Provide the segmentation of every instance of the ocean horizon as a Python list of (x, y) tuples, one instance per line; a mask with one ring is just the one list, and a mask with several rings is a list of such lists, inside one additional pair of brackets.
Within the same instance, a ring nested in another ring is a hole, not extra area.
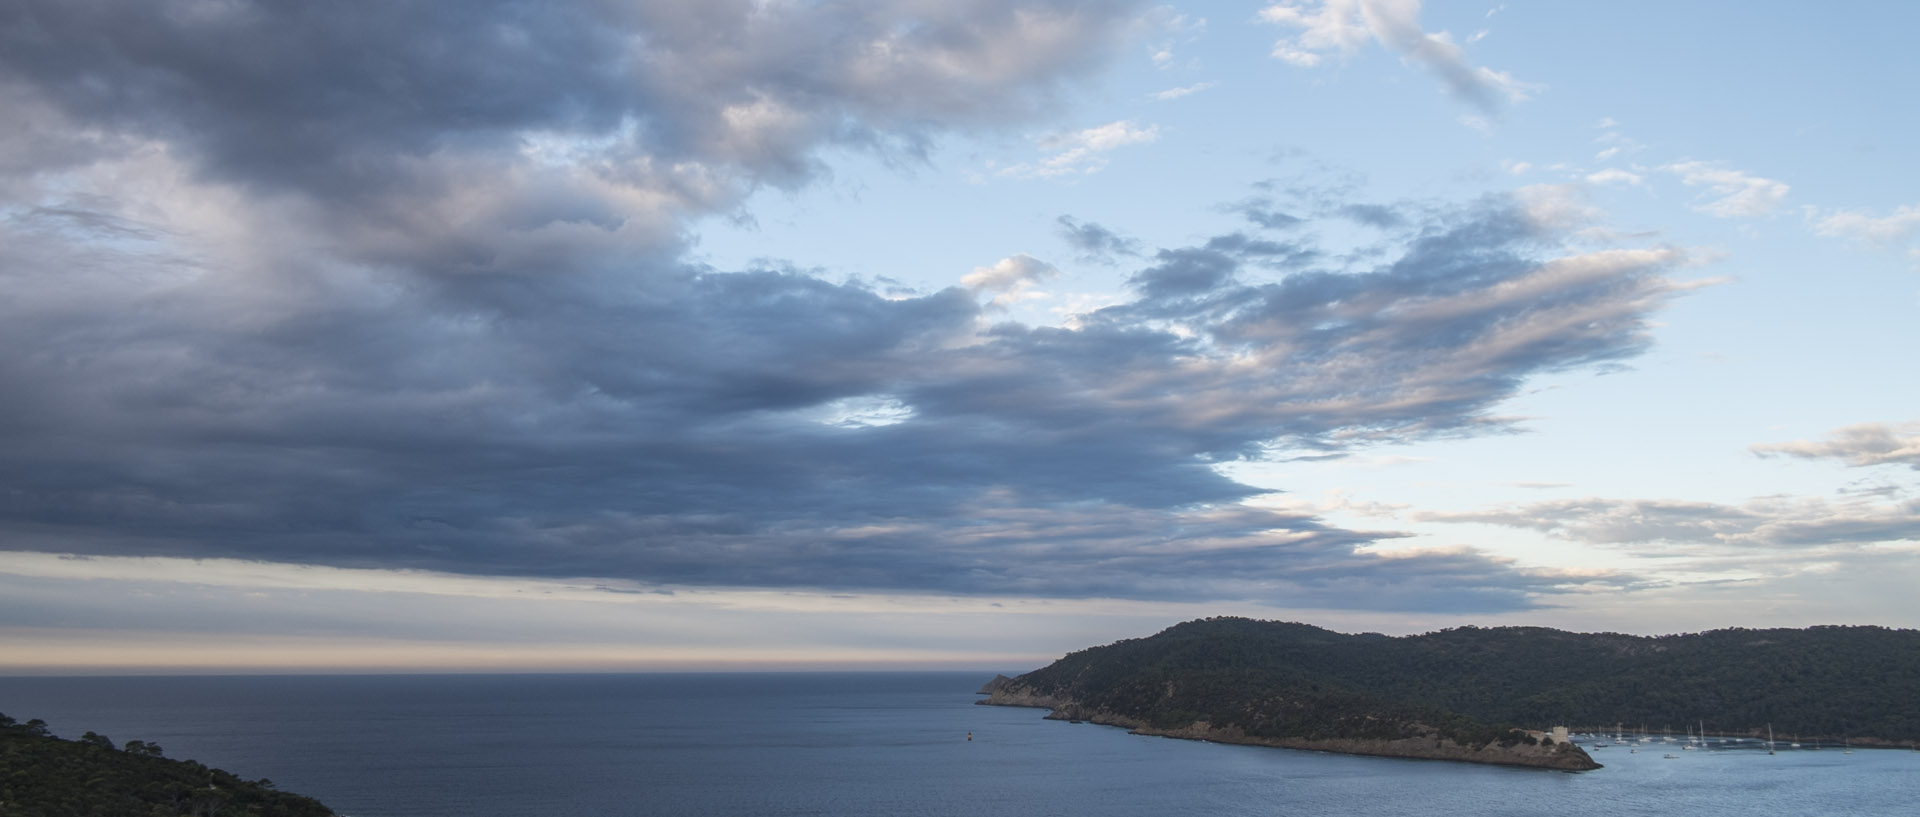
[(1690, 752), (1668, 760), (1657, 745), (1633, 754), (1620, 747), (1594, 752), (1606, 769), (1583, 773), (1354, 756), (1136, 736), (1114, 727), (1043, 720), (1041, 710), (973, 705), (991, 673), (945, 671), (383, 675), (21, 676), (0, 678), (0, 711), (18, 719), (41, 718), (62, 738), (92, 731), (114, 739), (158, 742), (169, 757), (194, 760), (320, 800), (349, 817), (540, 817), (544, 815), (1164, 815), (1169, 813), (1347, 815), (1460, 813), (1534, 815), (1544, 808), (1620, 809), (1630, 813), (1677, 808), (1691, 815), (1748, 814), (1759, 808), (1793, 813), (1890, 814), (1920, 800), (1920, 753), (1903, 750)]

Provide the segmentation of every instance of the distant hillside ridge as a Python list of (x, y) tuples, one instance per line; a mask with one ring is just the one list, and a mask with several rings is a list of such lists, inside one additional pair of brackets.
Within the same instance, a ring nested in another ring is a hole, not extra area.
[[(1764, 735), (1769, 722), (1778, 734), (1863, 745), (1910, 746), (1920, 737), (1920, 631), (1860, 626), (1754, 630), (1738, 629), (1652, 637), (1605, 633), (1583, 634), (1536, 627), (1456, 628), (1415, 636), (1347, 635), (1304, 624), (1223, 617), (1181, 623), (1153, 636), (1077, 651), (1038, 671), (989, 683), (983, 703), (1048, 707), (1058, 717), (1124, 725), (1146, 732), (1321, 749), (1340, 741), (1373, 741), (1371, 754), (1396, 754), (1421, 739), (1447, 750), (1529, 746), (1521, 729), (1544, 730), (1558, 724), (1586, 730), (1623, 724), (1680, 732), (1702, 723), (1711, 735)], [(1489, 757), (1447, 758), (1550, 766), (1578, 761), (1538, 762)]]
[(21, 723), (0, 714), (0, 815), (43, 817), (91, 817), (99, 815), (124, 815), (146, 817), (334, 817), (335, 813), (312, 798), (277, 791), (269, 780), (245, 781), (232, 774), (189, 760), (165, 759), (159, 745), (135, 739), (118, 748), (107, 737), (88, 732), (76, 741), (52, 736), (44, 723), (36, 719)]

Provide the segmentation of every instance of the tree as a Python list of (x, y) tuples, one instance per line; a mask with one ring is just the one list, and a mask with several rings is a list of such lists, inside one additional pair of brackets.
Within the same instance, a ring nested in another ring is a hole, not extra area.
[(132, 740), (125, 743), (124, 750), (130, 754), (153, 757), (162, 757), (162, 748), (159, 744), (140, 740)]

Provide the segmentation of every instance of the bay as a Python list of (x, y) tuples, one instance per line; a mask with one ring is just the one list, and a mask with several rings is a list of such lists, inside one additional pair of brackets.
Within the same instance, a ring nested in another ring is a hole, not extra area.
[(1601, 750), (1594, 756), (1608, 768), (1577, 774), (1448, 763), (1355, 757), (1134, 736), (1110, 727), (1042, 720), (1040, 710), (974, 706), (975, 692), (990, 673), (736, 673), (732, 674), (148, 677), (0, 678), (0, 711), (18, 719), (43, 718), (63, 738), (94, 730), (116, 740), (158, 741), (169, 757), (190, 758), (319, 799), (350, 817), (542, 817), (546, 815), (890, 815), (1307, 815), (1333, 817), (1450, 813), (1520, 816), (1569, 811), (1637, 813), (1676, 809), (1693, 816), (1762, 814), (1905, 814), (1920, 797), (1920, 753), (1901, 750), (1677, 752), (1677, 744)]

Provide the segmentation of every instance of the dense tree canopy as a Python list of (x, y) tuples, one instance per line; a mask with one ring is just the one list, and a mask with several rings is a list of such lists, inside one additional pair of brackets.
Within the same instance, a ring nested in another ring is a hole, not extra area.
[(89, 731), (76, 742), (58, 739), (37, 718), (22, 724), (0, 714), (0, 815), (31, 815), (39, 817), (331, 817), (334, 813), (312, 798), (276, 791), (268, 780), (245, 781), (228, 772), (187, 760), (166, 759), (159, 744), (134, 739), (118, 750), (110, 739)]
[(1778, 731), (1810, 738), (1876, 740), (1904, 744), (1920, 738), (1920, 631), (1871, 627), (1750, 630), (1734, 629), (1660, 637), (1573, 633), (1537, 627), (1463, 628), (1398, 638), (1374, 634), (1346, 635), (1302, 624), (1214, 617), (1180, 624), (1151, 637), (1083, 650), (1018, 679), (1024, 687), (1167, 728), (1201, 720), (1273, 737), (1405, 737), (1429, 727), (1466, 744), (1508, 738), (1510, 726), (1688, 725), (1702, 722), (1715, 734), (1760, 734), (1770, 722)]

